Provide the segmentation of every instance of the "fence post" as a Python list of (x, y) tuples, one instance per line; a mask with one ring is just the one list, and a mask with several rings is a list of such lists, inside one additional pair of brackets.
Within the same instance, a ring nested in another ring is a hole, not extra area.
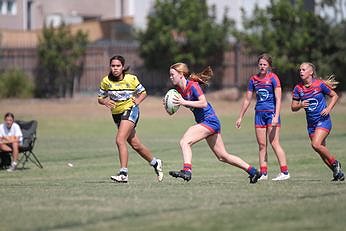
[(234, 55), (235, 53), (235, 66), (234, 70), (235, 78), (234, 77), (235, 86), (239, 87), (239, 83), (240, 67), (240, 52), (241, 48), (240, 47), (240, 43), (237, 41), (235, 44), (234, 48), (235, 52)]

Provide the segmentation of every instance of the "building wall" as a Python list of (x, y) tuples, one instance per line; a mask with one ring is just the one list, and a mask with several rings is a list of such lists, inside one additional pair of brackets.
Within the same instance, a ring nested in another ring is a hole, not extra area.
[[(90, 21), (79, 24), (71, 25), (69, 26), (72, 33), (76, 33), (80, 30), (84, 32), (88, 33), (88, 40), (91, 44), (99, 40), (122, 40), (132, 41), (133, 39), (131, 32), (133, 18), (129, 17), (125, 17), (118, 20)], [(33, 30), (29, 31), (17, 30), (0, 30), (0, 46), (4, 48), (35, 48), (38, 44), (39, 40), (42, 30)], [(123, 28), (121, 32), (118, 31), (119, 28)]]
[[(24, 5), (22, 4), (27, 0), (23, 0), (21, 1), (17, 0), (15, 1), (16, 7), (16, 14), (14, 15), (10, 14), (7, 12), (0, 13), (0, 29), (12, 29), (21, 30), (25, 27), (24, 26), (23, 9)], [(8, 0), (4, 0), (3, 2), (7, 1)]]
[[(17, 10), (15, 15), (4, 15), (0, 14), (0, 29), (30, 30), (42, 29), (48, 18), (61, 19), (64, 23), (69, 24), (80, 23), (80, 22), (94, 19), (101, 20), (118, 19), (130, 15), (130, 0), (56, 0), (12, 0), (16, 3)], [(30, 16), (31, 28), (28, 28), (28, 15)], [(31, 11), (28, 13), (28, 5), (31, 1)], [(5, 2), (10, 0), (1, 0)]]

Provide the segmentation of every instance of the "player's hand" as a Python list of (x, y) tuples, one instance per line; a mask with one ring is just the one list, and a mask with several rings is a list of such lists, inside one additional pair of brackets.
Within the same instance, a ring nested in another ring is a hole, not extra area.
[(235, 124), (235, 127), (239, 129), (241, 128), (241, 126), (242, 118), (238, 118), (238, 119)]
[(305, 101), (302, 101), (300, 105), (301, 105), (301, 108), (308, 108), (309, 104), (309, 101), (307, 100), (303, 100)]
[(175, 95), (172, 102), (175, 104), (180, 105), (184, 105), (185, 101), (181, 95)]
[(330, 111), (326, 108), (322, 110), (320, 114), (320, 115), (325, 116), (329, 115)]
[(135, 105), (137, 105), (141, 102), (138, 102), (138, 98), (134, 97), (132, 97), (132, 100)]
[(106, 100), (104, 103), (104, 104), (107, 108), (112, 109), (116, 106), (116, 102), (115, 102), (111, 100)]
[(162, 103), (165, 108), (166, 103), (165, 102), (165, 97), (162, 98)]
[(278, 116), (274, 116), (272, 120), (272, 126), (274, 127), (278, 125), (279, 121), (279, 120)]

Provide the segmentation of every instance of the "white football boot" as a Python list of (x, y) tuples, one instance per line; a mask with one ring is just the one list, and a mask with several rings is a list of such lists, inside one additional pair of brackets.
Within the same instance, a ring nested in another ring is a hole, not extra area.
[(112, 176), (110, 177), (112, 181), (113, 180), (114, 182), (121, 183), (127, 183), (128, 181), (128, 177), (127, 173), (123, 172), (119, 172), (118, 175)]
[(281, 173), (278, 174), (277, 177), (273, 178), (272, 181), (281, 181), (286, 180), (290, 178), (290, 174), (289, 173), (285, 174), (281, 172)]
[(262, 174), (262, 175), (258, 180), (258, 181), (267, 180), (268, 180), (268, 174)]
[(157, 176), (158, 181), (161, 182), (163, 179), (163, 164), (162, 160), (158, 159), (156, 159), (157, 163), (155, 166), (153, 166), (155, 172)]

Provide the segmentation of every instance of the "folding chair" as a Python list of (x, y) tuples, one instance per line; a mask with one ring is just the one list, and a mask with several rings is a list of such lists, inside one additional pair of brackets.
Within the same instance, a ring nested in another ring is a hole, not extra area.
[(0, 170), (3, 169), (7, 169), (11, 164), (11, 154), (7, 152), (2, 152), (1, 150), (0, 155)]
[(37, 137), (36, 136), (37, 124), (38, 124), (36, 120), (29, 121), (25, 121), (17, 120), (16, 122), (20, 127), (23, 134), (23, 144), (19, 149), (19, 153), (23, 154), (18, 162), (22, 164), (23, 169), (25, 165), (28, 160), (29, 160), (33, 163), (39, 168), (43, 168), (43, 167), (37, 157), (33, 151)]

